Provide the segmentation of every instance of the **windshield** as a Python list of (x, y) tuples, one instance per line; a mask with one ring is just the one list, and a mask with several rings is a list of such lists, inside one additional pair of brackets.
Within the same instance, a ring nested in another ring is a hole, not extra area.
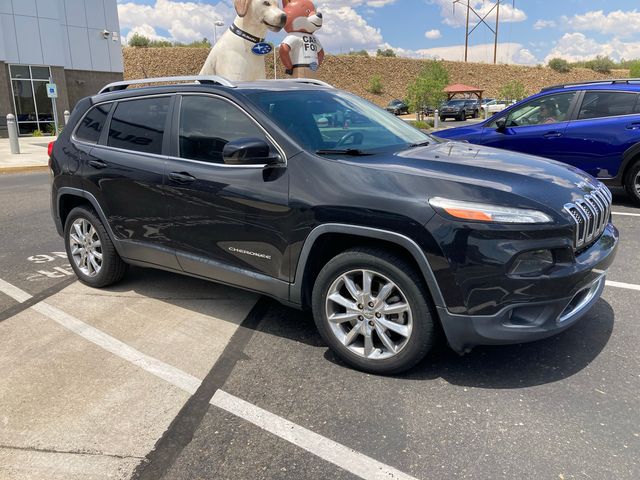
[(445, 105), (450, 106), (462, 106), (466, 104), (467, 100), (453, 100), (445, 103)]
[(369, 153), (388, 148), (404, 148), (429, 142), (438, 143), (435, 139), (360, 97), (338, 90), (304, 90), (306, 91), (264, 92), (248, 95), (271, 119), (309, 151), (330, 155), (334, 151), (354, 151)]

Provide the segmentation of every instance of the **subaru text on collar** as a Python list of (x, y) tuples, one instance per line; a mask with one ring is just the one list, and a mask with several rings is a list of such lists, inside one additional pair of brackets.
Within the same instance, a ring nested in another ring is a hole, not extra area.
[[(52, 213), (74, 271), (82, 282), (99, 288), (121, 280), (130, 264), (181, 273), (262, 293), (293, 307), (310, 309), (323, 339), (346, 363), (366, 371), (390, 375), (410, 368), (428, 353), (441, 326), (451, 348), (462, 354), (476, 345), (517, 343), (544, 338), (569, 328), (597, 302), (618, 243), (618, 233), (610, 221), (611, 194), (603, 184), (573, 167), (535, 157), (490, 148), (437, 140), (360, 98), (316, 80), (284, 80), (234, 84), (220, 77), (184, 77), (122, 82), (106, 86), (98, 95), (79, 101), (50, 155), (53, 174)], [(178, 82), (188, 83), (127, 89), (131, 83)]]

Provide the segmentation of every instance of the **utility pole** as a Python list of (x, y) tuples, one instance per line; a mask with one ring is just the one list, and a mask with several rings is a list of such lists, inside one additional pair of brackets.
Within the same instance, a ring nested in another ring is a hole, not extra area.
[[(483, 24), (494, 34), (494, 49), (493, 64), (497, 63), (498, 34), (499, 30), (500, 5), (502, 0), (496, 0), (493, 6), (482, 16), (471, 4), (471, 0), (466, 0), (466, 18), (465, 41), (465, 52), (464, 57), (466, 63), (468, 59), (469, 37), (479, 25)], [(486, 22), (487, 17), (495, 10), (496, 16), (495, 28), (490, 25)], [(477, 22), (470, 30), (470, 12), (477, 18)], [(464, 0), (453, 0), (453, 4), (454, 12), (456, 4), (464, 4)], [(515, 8), (515, 0), (512, 0), (513, 8)]]

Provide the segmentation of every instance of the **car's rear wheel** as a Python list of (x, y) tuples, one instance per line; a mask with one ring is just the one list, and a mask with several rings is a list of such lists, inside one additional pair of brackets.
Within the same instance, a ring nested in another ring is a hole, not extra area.
[(92, 287), (105, 287), (122, 279), (126, 272), (128, 266), (119, 256), (101, 221), (93, 210), (87, 207), (76, 207), (69, 214), (65, 223), (65, 247), (70, 264), (80, 281)]
[(363, 371), (380, 374), (394, 374), (411, 368), (425, 356), (432, 346), (434, 335), (434, 322), (420, 275), (412, 265), (399, 256), (381, 249), (357, 248), (343, 252), (328, 262), (318, 275), (314, 286), (312, 298), (314, 320), (322, 337), (336, 354), (349, 364)]
[(627, 175), (625, 183), (625, 188), (628, 194), (636, 203), (640, 203), (640, 160), (637, 160), (631, 167)]

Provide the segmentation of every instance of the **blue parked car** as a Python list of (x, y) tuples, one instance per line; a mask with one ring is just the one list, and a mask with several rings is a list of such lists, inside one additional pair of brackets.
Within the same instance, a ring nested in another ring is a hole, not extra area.
[(628, 194), (640, 204), (640, 79), (623, 79), (561, 85), (549, 87), (478, 124), (440, 131), (436, 135), (445, 139), (466, 140), (472, 143), (511, 150), (545, 157), (569, 164), (585, 171), (610, 186), (624, 186)]

